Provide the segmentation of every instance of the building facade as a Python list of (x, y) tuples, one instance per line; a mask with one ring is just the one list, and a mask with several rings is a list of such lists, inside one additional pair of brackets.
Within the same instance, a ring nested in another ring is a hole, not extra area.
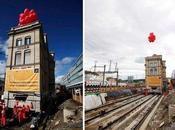
[(145, 75), (146, 87), (153, 89), (151, 90), (156, 90), (156, 89), (160, 91), (162, 91), (162, 87), (167, 83), (166, 74), (166, 67), (165, 62), (167, 61), (162, 60), (162, 55), (158, 55), (154, 54), (154, 55), (146, 57), (145, 60)]
[(48, 96), (54, 93), (55, 89), (55, 79), (54, 70), (55, 68), (54, 53), (50, 53), (48, 49), (48, 42), (47, 35), (43, 31), (42, 24), (38, 21), (22, 26), (13, 27), (8, 34), (9, 35), (8, 50), (8, 54), (6, 70), (5, 86), (4, 93), (4, 99), (7, 107), (13, 108), (16, 100), (20, 103), (27, 104), (33, 103), (33, 111), (40, 111), (44, 107), (44, 103), (48, 98)]
[(80, 103), (84, 102), (83, 101), (83, 94), (82, 96), (83, 92), (82, 94), (83, 88), (83, 55), (81, 54), (77, 59), (73, 66), (71, 68), (66, 75), (62, 78), (61, 83), (63, 85), (65, 85), (67, 89), (71, 90), (72, 96), (74, 100)]

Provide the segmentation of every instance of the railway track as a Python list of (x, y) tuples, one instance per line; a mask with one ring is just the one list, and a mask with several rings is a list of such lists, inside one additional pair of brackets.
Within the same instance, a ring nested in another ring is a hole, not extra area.
[(107, 106), (108, 107), (110, 105), (112, 105), (118, 102), (120, 102), (131, 98), (135, 97), (139, 95), (142, 95), (140, 94), (134, 94), (136, 95), (132, 95), (130, 96), (124, 97), (110, 101), (107, 103), (95, 108), (88, 110), (85, 111), (86, 114), (88, 114), (94, 111), (96, 111), (101, 108), (103, 108)]
[(134, 130), (139, 129), (141, 125), (147, 116), (152, 110), (152, 109), (160, 98), (160, 96), (156, 95), (149, 95), (135, 101), (125, 105), (120, 108), (110, 112), (107, 114), (103, 116), (95, 118), (88, 122), (86, 122), (86, 130)]
[(132, 111), (129, 113), (127, 113), (127, 119), (125, 116), (122, 121), (118, 122), (116, 120), (115, 124), (111, 124), (113, 125), (107, 127), (105, 130), (139, 130), (140, 127), (147, 116), (151, 111), (156, 102), (159, 98), (159, 96), (155, 96), (149, 100), (138, 107), (133, 111)]
[(103, 107), (99, 107), (98, 109), (91, 111), (88, 113), (86, 113), (85, 117), (85, 121), (86, 123), (90, 121), (103, 115), (103, 116), (111, 112), (124, 106), (131, 103), (136, 101), (144, 97), (144, 95), (134, 95), (136, 96), (131, 96), (127, 98), (123, 99), (119, 101), (116, 101), (114, 104), (114, 101), (111, 105), (111, 103), (108, 105), (104, 105)]
[(147, 103), (147, 107), (144, 108), (132, 122), (126, 127), (125, 126), (125, 130), (139, 130), (141, 126), (146, 118), (150, 113), (151, 112), (153, 107), (156, 103), (157, 100), (159, 100), (159, 96), (154, 99), (156, 100), (152, 100), (148, 105)]

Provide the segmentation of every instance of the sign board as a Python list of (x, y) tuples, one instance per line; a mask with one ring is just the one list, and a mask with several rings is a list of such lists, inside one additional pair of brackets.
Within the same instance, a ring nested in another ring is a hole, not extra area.
[(7, 70), (6, 72), (5, 87), (5, 91), (16, 91), (33, 92), (39, 92), (39, 73), (35, 73), (34, 70), (35, 69), (17, 69), (13, 70)]
[(149, 76), (151, 77), (146, 77), (146, 84), (149, 86), (161, 86), (161, 83), (162, 81), (160, 76)]

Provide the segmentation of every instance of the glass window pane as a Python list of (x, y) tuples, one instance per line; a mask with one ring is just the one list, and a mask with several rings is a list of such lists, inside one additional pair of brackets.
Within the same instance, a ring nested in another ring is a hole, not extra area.
[(156, 67), (155, 70), (156, 75), (158, 75), (158, 72)]
[(30, 51), (26, 51), (25, 53), (24, 51), (24, 64), (29, 64), (31, 60), (30, 58), (31, 52)]
[(31, 44), (31, 38), (30, 37), (26, 37), (25, 40), (25, 45), (27, 45)]
[(15, 58), (15, 65), (20, 65), (21, 63), (21, 53), (16, 53)]
[(16, 46), (21, 46), (22, 44), (22, 39), (17, 39), (16, 42)]
[(150, 71), (150, 75), (153, 75), (153, 69), (151, 67)]

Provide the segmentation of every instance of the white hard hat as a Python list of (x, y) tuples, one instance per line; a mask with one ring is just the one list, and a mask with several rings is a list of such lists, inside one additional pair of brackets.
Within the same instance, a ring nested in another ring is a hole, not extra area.
[(36, 127), (32, 124), (31, 123), (30, 128), (34, 128)]
[(4, 100), (4, 95), (2, 95), (1, 98), (1, 100)]

